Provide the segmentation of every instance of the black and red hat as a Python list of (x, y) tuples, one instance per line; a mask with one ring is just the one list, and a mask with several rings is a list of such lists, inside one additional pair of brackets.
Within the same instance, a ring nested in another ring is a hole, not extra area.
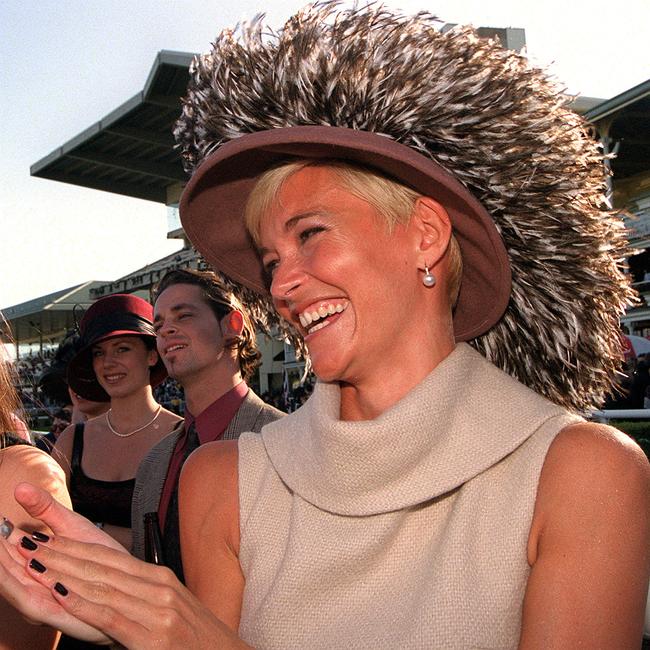
[[(145, 300), (132, 294), (113, 294), (94, 302), (85, 313), (79, 325), (79, 350), (68, 365), (67, 377), (70, 388), (85, 399), (103, 402), (110, 401), (110, 397), (99, 383), (93, 369), (92, 356), (92, 346), (102, 341), (119, 336), (138, 336), (155, 341), (155, 332), (153, 326), (153, 306)], [(167, 372), (160, 358), (151, 369), (150, 380), (152, 387), (159, 385), (167, 376)]]

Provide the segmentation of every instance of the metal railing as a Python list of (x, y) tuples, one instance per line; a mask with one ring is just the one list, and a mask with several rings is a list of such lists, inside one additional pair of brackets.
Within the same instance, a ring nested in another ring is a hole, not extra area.
[(600, 410), (592, 411), (589, 415), (589, 419), (602, 423), (606, 423), (612, 420), (643, 420), (645, 419), (650, 420), (650, 409), (609, 409), (605, 410)]

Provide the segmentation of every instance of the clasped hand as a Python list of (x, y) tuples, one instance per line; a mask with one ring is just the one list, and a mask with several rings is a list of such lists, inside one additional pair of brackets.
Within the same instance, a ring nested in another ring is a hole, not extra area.
[(54, 532), (51, 537), (15, 529), (8, 540), (0, 542), (0, 594), (27, 618), (34, 622), (46, 624), (85, 641), (103, 644), (117, 642), (128, 648), (191, 648), (244, 647), (234, 634), (206, 608), (180, 583), (169, 569), (145, 563), (129, 555), (125, 549), (83, 517), (66, 509), (40, 488), (23, 483), (16, 487), (16, 499), (31, 516), (40, 520)]

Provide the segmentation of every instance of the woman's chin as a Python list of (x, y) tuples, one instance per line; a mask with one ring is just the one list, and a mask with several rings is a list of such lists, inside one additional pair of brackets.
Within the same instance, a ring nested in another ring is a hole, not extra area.
[(319, 355), (317, 356), (311, 356), (312, 371), (320, 381), (330, 383), (344, 381), (345, 379), (345, 374), (343, 370), (343, 364), (338, 362), (329, 355), (325, 359)]

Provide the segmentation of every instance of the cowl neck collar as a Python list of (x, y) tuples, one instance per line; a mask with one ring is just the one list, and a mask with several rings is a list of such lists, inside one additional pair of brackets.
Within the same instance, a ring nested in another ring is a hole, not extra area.
[(262, 438), (271, 462), (286, 485), (302, 498), (320, 509), (341, 515), (360, 516), (378, 514), (417, 505), (451, 491), (498, 462), (524, 442), (547, 419), (566, 412), (499, 370), (468, 345), (461, 343), (419, 384), (397, 403), (373, 421), (340, 421), (340, 391), (338, 385), (318, 382), (313, 394), (303, 407), (289, 416), (263, 427)]

